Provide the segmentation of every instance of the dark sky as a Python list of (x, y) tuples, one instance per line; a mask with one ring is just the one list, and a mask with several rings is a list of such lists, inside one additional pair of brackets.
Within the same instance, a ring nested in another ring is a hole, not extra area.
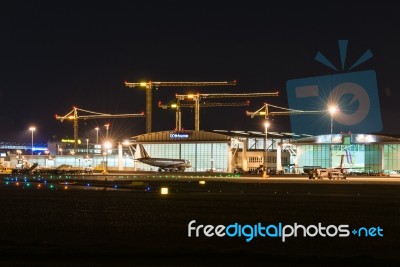
[[(400, 134), (400, 125), (397, 120), (399, 97), (400, 26), (397, 6), (388, 1), (351, 3), (302, 2), (294, 5), (290, 2), (268, 3), (259, 4), (248, 1), (224, 1), (217, 4), (210, 1), (165, 1), (161, 3), (150, 1), (120, 1), (75, 3), (71, 1), (33, 2), (16, 0), (14, 4), (3, 4), (0, 10), (0, 29), (1, 33), (0, 50), (0, 141), (30, 141), (29, 125), (36, 125), (35, 140), (44, 142), (54, 136), (61, 137), (73, 135), (72, 122), (60, 122), (54, 119), (54, 114), (65, 115), (74, 106), (93, 111), (108, 113), (138, 113), (145, 110), (145, 95), (143, 90), (124, 87), (124, 81), (216, 81), (237, 80), (237, 86), (194, 89), (188, 88), (161, 88), (153, 92), (154, 105), (159, 101), (168, 102), (178, 93), (203, 92), (264, 92), (280, 90), (280, 97), (265, 99), (251, 99), (250, 107), (207, 109), (201, 111), (201, 129), (262, 130), (261, 119), (255, 119), (245, 116), (245, 110), (257, 110), (267, 101), (276, 105), (287, 106), (285, 82), (291, 79), (313, 76), (333, 74), (332, 70), (313, 60), (319, 50), (338, 66), (340, 61), (337, 43), (339, 39), (349, 40), (348, 61), (353, 62), (369, 48), (375, 56), (360, 66), (356, 70), (374, 69), (377, 73), (383, 125), (382, 134)], [(110, 133), (119, 138), (140, 134), (145, 131), (145, 119), (111, 120)], [(154, 107), (153, 131), (168, 130), (175, 128), (175, 116), (172, 110), (164, 110)], [(80, 138), (95, 138), (94, 127), (104, 125), (104, 120), (91, 121), (80, 121)], [(291, 131), (288, 117), (277, 117), (273, 122), (272, 131)], [(193, 110), (183, 110), (183, 128), (193, 129)], [(106, 134), (103, 126), (100, 135)]]

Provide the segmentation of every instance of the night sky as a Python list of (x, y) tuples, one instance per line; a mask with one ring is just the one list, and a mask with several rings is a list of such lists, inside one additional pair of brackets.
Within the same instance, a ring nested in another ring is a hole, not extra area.
[[(340, 62), (337, 40), (349, 40), (347, 62), (354, 62), (369, 48), (375, 56), (355, 70), (376, 70), (377, 75), (383, 125), (382, 134), (400, 134), (400, 125), (397, 118), (400, 95), (399, 85), (400, 35), (398, 8), (389, 2), (329, 3), (299, 3), (294, 5), (289, 2), (256, 4), (245, 0), (239, 3), (225, 1), (217, 4), (210, 1), (167, 1), (160, 3), (151, 1), (65, 2), (51, 2), (15, 1), (15, 3), (2, 5), (0, 11), (0, 29), (1, 33), (0, 50), (0, 141), (30, 142), (29, 126), (36, 125), (35, 141), (45, 142), (54, 137), (73, 137), (72, 123), (55, 121), (54, 114), (65, 115), (75, 106), (92, 111), (116, 114), (121, 113), (139, 113), (145, 110), (145, 90), (124, 87), (124, 81), (222, 81), (237, 80), (237, 87), (187, 88), (160, 88), (153, 91), (153, 131), (171, 130), (175, 128), (175, 114), (173, 110), (163, 110), (155, 106), (158, 101), (167, 102), (174, 99), (176, 93), (209, 92), (228, 92), (235, 93), (280, 91), (280, 97), (265, 99), (251, 99), (250, 107), (222, 108), (208, 108), (201, 111), (201, 129), (252, 130), (263, 131), (261, 118), (252, 119), (244, 114), (246, 110), (256, 111), (266, 102), (287, 107), (285, 84), (287, 80), (312, 76), (335, 74), (331, 69), (314, 60), (315, 55), (319, 50), (338, 67)], [(145, 133), (145, 118), (135, 119), (122, 119), (110, 121), (110, 132), (116, 139)], [(94, 127), (104, 125), (108, 120), (80, 121), (80, 137), (95, 139)], [(276, 117), (272, 122), (271, 131), (291, 131), (288, 117)], [(194, 110), (184, 109), (182, 115), (184, 129), (193, 129)], [(103, 126), (99, 136), (106, 135)]]

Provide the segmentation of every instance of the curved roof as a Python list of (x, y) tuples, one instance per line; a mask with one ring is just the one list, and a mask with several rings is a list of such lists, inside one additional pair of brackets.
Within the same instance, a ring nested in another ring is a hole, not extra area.
[[(234, 137), (243, 137), (254, 138), (258, 138), (260, 137), (265, 138), (265, 132), (257, 131), (232, 130), (213, 130), (213, 132), (215, 132), (228, 135)], [(311, 135), (303, 134), (298, 134), (290, 132), (278, 132), (268, 131), (267, 136), (268, 134), (268, 138), (277, 139), (285, 139), (283, 138), (290, 139), (298, 139), (302, 137), (310, 136)]]
[(225, 135), (216, 133), (201, 131), (185, 130), (180, 131), (166, 131), (156, 132), (145, 134), (140, 135), (130, 138), (133, 140), (131, 141), (147, 143), (152, 142), (178, 142), (176, 143), (183, 142), (230, 142), (230, 136)]
[(295, 140), (295, 143), (300, 144), (306, 144), (331, 143), (329, 142), (336, 143), (344, 143), (344, 137), (350, 137), (350, 144), (362, 144), (379, 143), (400, 144), (400, 138), (393, 137), (384, 135), (360, 134), (333, 134), (331, 140), (331, 135), (327, 135), (322, 135), (303, 138)]

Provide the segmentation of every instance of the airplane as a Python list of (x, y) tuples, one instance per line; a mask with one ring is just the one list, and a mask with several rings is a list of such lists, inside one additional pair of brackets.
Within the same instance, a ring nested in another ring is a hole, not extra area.
[(159, 158), (153, 158), (149, 156), (149, 155), (144, 148), (142, 144), (137, 144), (139, 145), (141, 158), (135, 159), (138, 161), (152, 166), (159, 167), (158, 171), (182, 172), (185, 171), (186, 168), (190, 168), (191, 166), (190, 162), (187, 160), (181, 159)]

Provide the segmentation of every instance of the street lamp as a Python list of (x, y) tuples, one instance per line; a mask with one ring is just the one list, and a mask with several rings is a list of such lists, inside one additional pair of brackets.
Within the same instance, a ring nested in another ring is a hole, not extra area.
[(97, 127), (95, 128), (96, 132), (96, 146), (98, 143), (98, 137), (99, 131), (99, 127)]
[(103, 156), (105, 155), (106, 157), (103, 173), (108, 173), (108, 165), (107, 167), (108, 163), (108, 155), (109, 151), (112, 147), (112, 146), (111, 142), (107, 141), (103, 144), (104, 149)]
[(125, 146), (129, 146), (130, 144), (129, 140), (124, 140), (122, 144)]
[(331, 164), (330, 164), (333, 169), (333, 137), (333, 117), (334, 115), (338, 110), (337, 106), (331, 106), (329, 107), (330, 119), (330, 156)]
[(29, 129), (31, 132), (31, 155), (33, 155), (33, 147), (34, 149), (33, 140), (33, 132), (37, 129), (34, 127), (30, 127)]
[(104, 152), (102, 153), (103, 157), (103, 174), (106, 174), (107, 172), (107, 168), (105, 158), (107, 154), (108, 153)]
[(108, 141), (108, 136), (109, 124), (105, 124), (104, 126), (106, 127), (106, 141)]
[(265, 121), (264, 125), (265, 127), (265, 146), (264, 165), (263, 176), (264, 178), (268, 178), (269, 177), (267, 173), (268, 168), (267, 167), (268, 154), (267, 152), (268, 148), (267, 141), (268, 127), (270, 126), (268, 121)]

